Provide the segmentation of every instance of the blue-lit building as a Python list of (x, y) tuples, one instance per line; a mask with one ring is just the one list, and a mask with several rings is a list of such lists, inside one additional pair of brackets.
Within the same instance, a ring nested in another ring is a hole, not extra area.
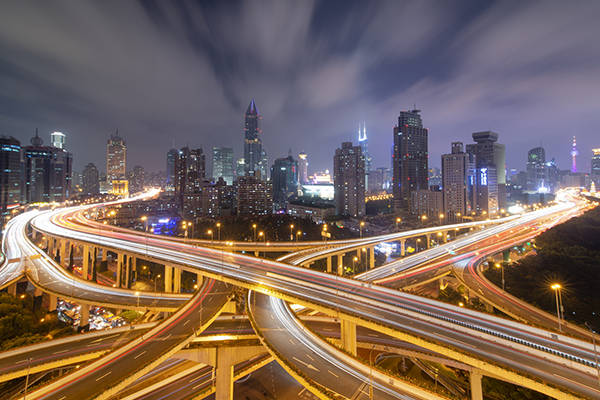
[(285, 210), (287, 205), (288, 199), (293, 195), (297, 193), (298, 185), (298, 163), (290, 154), (288, 157), (276, 159), (271, 169), (271, 178), (273, 189), (273, 203), (275, 211)]

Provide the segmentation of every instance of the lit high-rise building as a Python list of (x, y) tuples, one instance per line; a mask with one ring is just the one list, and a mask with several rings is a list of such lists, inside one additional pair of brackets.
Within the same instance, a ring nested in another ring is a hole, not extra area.
[(477, 171), (476, 175), (477, 179), (477, 210), (481, 212), (485, 211), (491, 214), (496, 212), (502, 208), (506, 208), (506, 178), (505, 155), (505, 145), (497, 143), (499, 134), (491, 131), (484, 131), (472, 133), (473, 140), (477, 143), (466, 145), (467, 152), (475, 155)]
[(401, 111), (398, 120), (398, 124), (394, 128), (393, 181), (394, 208), (397, 210), (408, 207), (411, 198), (410, 193), (417, 190), (428, 190), (428, 129), (423, 127), (420, 110), (414, 109), (410, 111)]
[(245, 162), (244, 158), (241, 158), (237, 159), (235, 167), (235, 173), (236, 179), (245, 175)]
[(63, 149), (65, 146), (65, 139), (66, 139), (65, 135), (61, 132), (56, 131), (52, 133), (51, 134), (51, 146), (56, 148)]
[(25, 200), (27, 203), (38, 202), (60, 202), (68, 199), (71, 195), (72, 167), (72, 155), (63, 148), (51, 146), (44, 146), (43, 141), (38, 135), (36, 130), (36, 136), (31, 139), (31, 145), (23, 147), (24, 169), (24, 188)]
[(245, 174), (256, 175), (260, 174), (263, 159), (266, 155), (263, 153), (261, 136), (263, 134), (260, 126), (262, 117), (257, 108), (254, 99), (252, 99), (245, 114), (244, 135), (245, 133), (244, 147)]
[(221, 176), (228, 185), (232, 185), (234, 180), (233, 159), (233, 149), (228, 147), (213, 147), (212, 170), (213, 179), (218, 180)]
[(143, 167), (138, 165), (133, 168), (128, 174), (128, 191), (133, 194), (144, 190), (145, 180), (145, 172)]
[(96, 195), (100, 193), (99, 180), (99, 172), (96, 166), (92, 163), (88, 163), (85, 167), (82, 174), (82, 191), (84, 195), (92, 196)]
[(262, 180), (255, 176), (250, 175), (239, 177), (236, 182), (237, 200), (237, 214), (241, 216), (248, 216), (267, 215), (272, 213), (273, 209), (272, 190), (272, 186), (271, 182)]
[(300, 184), (306, 184), (308, 181), (308, 163), (307, 154), (303, 152), (302, 152), (298, 154), (298, 179)]
[(115, 135), (111, 135), (107, 143), (106, 174), (108, 184), (115, 180), (123, 180), (126, 176), (126, 164), (127, 150), (125, 141), (119, 136), (117, 131)]
[(297, 162), (292, 158), (291, 151), (288, 157), (276, 159), (271, 169), (271, 180), (273, 188), (273, 201), (275, 211), (286, 209), (288, 198), (298, 191), (298, 173), (297, 175), (298, 166)]
[(175, 190), (176, 180), (176, 175), (175, 166), (179, 153), (178, 149), (171, 149), (167, 152), (166, 167), (166, 190), (171, 192)]
[(341, 148), (336, 149), (334, 157), (334, 199), (337, 215), (356, 217), (361, 217), (365, 215), (365, 160), (360, 146), (353, 146), (351, 142), (343, 142)]
[(176, 181), (175, 192), (180, 208), (184, 209), (184, 201), (186, 197), (190, 197), (200, 193), (203, 182), (205, 178), (205, 157), (202, 148), (192, 149), (186, 146), (179, 151), (175, 166)]
[(527, 174), (527, 190), (534, 191), (545, 191), (550, 190), (548, 175), (548, 171), (546, 163), (545, 152), (544, 148), (540, 147), (536, 147), (528, 151), (527, 168), (526, 166)]
[(463, 152), (463, 143), (454, 141), (451, 145), (451, 154), (445, 154), (441, 156), (442, 168), (443, 206), (443, 211), (450, 221), (455, 221), (470, 213), (476, 200), (475, 170), (476, 168), (475, 155)]
[(371, 165), (372, 159), (369, 153), (368, 148), (368, 139), (366, 129), (366, 123), (363, 123), (362, 131), (360, 125), (358, 131), (358, 144), (360, 145), (363, 156), (365, 160), (365, 187), (368, 191), (370, 187), (369, 184), (369, 176), (371, 172)]
[(591, 175), (596, 177), (600, 177), (600, 148), (599, 148), (592, 149), (591, 172)]
[(572, 161), (571, 172), (573, 173), (577, 173), (577, 171), (576, 158), (579, 153), (576, 146), (576, 138), (577, 137), (573, 136), (572, 141), (572, 146), (571, 153)]
[(7, 214), (11, 208), (18, 206), (21, 202), (21, 146), (19, 141), (13, 137), (2, 136), (0, 139), (0, 212), (3, 215)]

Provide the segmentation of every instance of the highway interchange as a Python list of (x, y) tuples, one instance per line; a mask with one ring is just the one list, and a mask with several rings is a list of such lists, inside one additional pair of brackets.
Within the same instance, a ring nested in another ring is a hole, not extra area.
[[(535, 376), (555, 385), (591, 397), (597, 397), (599, 393), (595, 387), (593, 375), (587, 369), (593, 362), (589, 344), (560, 337), (549, 336), (526, 327), (483, 314), (471, 312), (388, 289), (270, 261), (217, 250), (196, 247), (156, 238), (143, 238), (130, 233), (103, 230), (100, 236), (97, 229), (70, 222), (61, 212), (41, 214), (33, 219), (33, 226), (42, 232), (147, 256), (175, 263), (195, 272), (201, 271), (210, 277), (308, 306), (338, 317), (347, 317), (369, 322), (370, 327), (417, 344), (446, 347), (463, 355), (471, 362), (480, 366), (482, 361), (517, 370), (522, 377)], [(553, 210), (530, 214), (518, 223), (517, 219), (498, 226), (498, 231), (487, 232), (488, 237), (528, 223), (536, 219), (564, 213), (568, 209), (558, 207)], [(416, 255), (427, 260), (413, 260), (414, 265), (386, 265), (388, 272), (376, 277), (388, 277), (435, 257), (424, 252)], [(479, 235), (493, 228), (488, 228), (449, 244), (456, 249), (463, 245), (459, 240), (466, 240), (465, 246), (483, 239)], [(123, 301), (111, 300), (111, 296), (119, 296), (109, 291), (104, 301), (114, 305)], [(275, 300), (261, 308), (280, 307)], [(449, 252), (441, 246), (430, 250)], [(404, 260), (415, 259), (415, 255)], [(283, 333), (289, 334), (288, 328)]]

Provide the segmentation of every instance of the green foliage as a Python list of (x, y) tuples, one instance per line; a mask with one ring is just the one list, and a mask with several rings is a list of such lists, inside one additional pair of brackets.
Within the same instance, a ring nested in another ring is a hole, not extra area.
[(32, 298), (18, 299), (6, 293), (0, 293), (0, 350), (4, 351), (11, 348), (27, 345), (62, 336), (65, 336), (72, 333), (72, 329), (67, 325), (57, 320), (54, 315), (47, 315), (43, 312), (39, 311), (33, 312)]
[[(541, 234), (536, 240), (537, 254), (525, 257), (505, 268), (505, 278), (507, 291), (551, 313), (556, 313), (555, 294), (550, 288), (551, 283), (559, 282), (562, 286), (562, 297), (566, 319), (582, 325), (586, 322), (590, 323), (596, 330), (600, 330), (600, 297), (597, 292), (600, 285), (600, 208), (595, 208), (576, 218), (572, 219)], [(499, 271), (490, 268), (486, 273), (487, 277), (498, 285), (500, 281)]]
[(133, 310), (125, 310), (119, 314), (119, 318), (120, 317), (124, 319), (128, 322), (130, 323), (134, 321), (140, 317), (141, 313), (138, 312)]

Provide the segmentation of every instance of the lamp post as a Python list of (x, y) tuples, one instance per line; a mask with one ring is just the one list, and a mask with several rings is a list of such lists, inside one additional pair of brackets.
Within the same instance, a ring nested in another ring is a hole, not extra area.
[(365, 225), (365, 222), (363, 221), (361, 221), (359, 225), (360, 233), (360, 237), (361, 239), (363, 235), (362, 230)]
[(354, 256), (353, 259), (353, 273), (355, 273), (356, 269), (356, 262), (358, 261), (358, 257)]
[(253, 232), (253, 241), (256, 242), (257, 238), (256, 239), (256, 234), (257, 224), (253, 223), (255, 224), (252, 224)]
[(154, 292), (158, 291), (157, 290), (157, 280), (161, 278), (161, 276), (159, 273), (154, 279)]
[(293, 234), (294, 224), (290, 224), (290, 241), (293, 241)]
[(503, 292), (505, 289), (505, 281), (504, 272), (503, 263), (495, 263), (495, 267), (501, 269), (501, 273), (502, 287)]
[(445, 215), (442, 213), (440, 213), (439, 216), (439, 225), (442, 225), (442, 223), (444, 219)]
[(217, 222), (216, 225), (218, 233), (218, 241), (222, 240), (221, 239), (221, 233), (220, 235), (221, 229), (221, 223), (219, 222)]
[(399, 217), (397, 217), (395, 221), (396, 223), (396, 231), (399, 231), (399, 225), (401, 222), (401, 218)]
[(298, 230), (296, 233), (296, 242), (298, 242), (298, 238), (302, 233), (302, 231)]
[(421, 225), (424, 226), (425, 224), (426, 219), (427, 221), (427, 215), (423, 214), (421, 217)]
[(210, 235), (211, 239), (211, 242), (213, 242), (214, 238), (213, 230), (212, 229), (208, 229), (210, 230), (207, 230), (207, 234)]
[(148, 228), (147, 221), (148, 221), (148, 217), (144, 215), (140, 219), (143, 223), (144, 221), (144, 232), (147, 232)]
[(557, 315), (558, 327), (559, 331), (562, 332), (561, 319), (561, 314), (559, 306), (559, 297), (561, 286), (560, 284), (556, 283), (550, 286), (552, 290), (554, 290), (555, 294), (556, 304)]

